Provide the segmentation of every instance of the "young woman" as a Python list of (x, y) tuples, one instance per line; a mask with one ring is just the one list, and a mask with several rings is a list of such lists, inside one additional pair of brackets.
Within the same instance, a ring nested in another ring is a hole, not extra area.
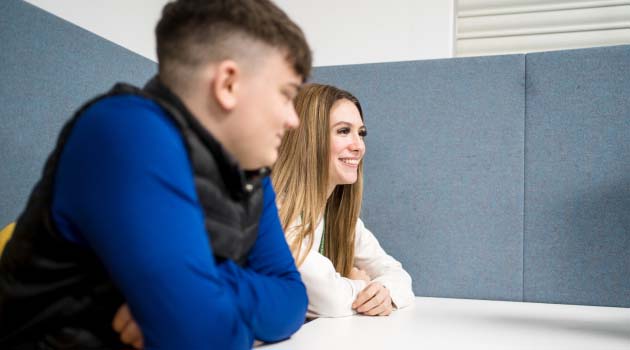
[(389, 315), (393, 309), (404, 307), (410, 304), (414, 297), (411, 285), (411, 278), (398, 261), (385, 253), (372, 233), (367, 229), (359, 218), (362, 196), (363, 157), (365, 153), (364, 137), (367, 133), (359, 100), (350, 93), (329, 85), (310, 84), (303, 87), (295, 101), (300, 121), (299, 127), (286, 133), (279, 151), (279, 157), (272, 171), (272, 181), (277, 194), (280, 218), (289, 244), (306, 286), (309, 299), (309, 316), (334, 317), (350, 315), (357, 313), (368, 315)]

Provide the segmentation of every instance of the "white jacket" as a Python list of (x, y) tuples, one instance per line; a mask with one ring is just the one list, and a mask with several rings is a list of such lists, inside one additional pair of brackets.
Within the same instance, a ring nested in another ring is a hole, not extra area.
[[(366, 285), (365, 281), (347, 279), (336, 272), (331, 261), (318, 252), (323, 232), (323, 222), (321, 219), (314, 233), (314, 241), (312, 246), (299, 269), (306, 287), (309, 300), (308, 317), (338, 317), (352, 315), (356, 313), (351, 306), (358, 294)], [(411, 277), (402, 267), (400, 263), (384, 251), (373, 234), (364, 225), (360, 218), (356, 225), (354, 266), (365, 271), (373, 281), (379, 281), (388, 289), (395, 307), (400, 308), (407, 306), (414, 300)], [(309, 241), (305, 240), (302, 245), (302, 249), (307, 249)], [(291, 242), (292, 231), (289, 227), (288, 236)]]

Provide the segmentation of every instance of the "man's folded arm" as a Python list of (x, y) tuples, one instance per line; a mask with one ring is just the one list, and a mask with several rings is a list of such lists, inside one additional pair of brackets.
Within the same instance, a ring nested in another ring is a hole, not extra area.
[(227, 262), (220, 265), (220, 270), (222, 274), (232, 287), (238, 300), (238, 304), (244, 313), (249, 313), (247, 318), (252, 320), (251, 327), (256, 339), (270, 342), (277, 341), (287, 338), (296, 331), (304, 323), (308, 302), (305, 289), (285, 239), (278, 215), (275, 199), (275, 195), (269, 178), (265, 178), (263, 182), (264, 192), (264, 208), (260, 221), (258, 237), (248, 257), (248, 262), (246, 268), (241, 268), (232, 262)]
[(97, 255), (122, 293), (143, 333), (146, 348), (194, 349), (211, 348), (238, 349), (249, 348), (253, 341), (253, 333), (239, 311), (240, 299), (227, 284), (212, 255), (204, 226), (203, 215), (196, 196), (192, 174), (183, 143), (175, 127), (149, 102), (137, 101), (138, 97), (117, 97), (91, 107), (75, 126), (62, 155), (57, 172), (53, 206), (54, 219), (63, 236), (70, 240), (88, 247)]

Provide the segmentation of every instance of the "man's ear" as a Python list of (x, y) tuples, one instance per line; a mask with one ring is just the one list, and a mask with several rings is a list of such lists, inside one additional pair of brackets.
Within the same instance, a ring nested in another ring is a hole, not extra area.
[(214, 78), (211, 83), (211, 92), (214, 96), (219, 106), (226, 111), (230, 111), (236, 106), (238, 98), (237, 97), (240, 86), (240, 81), (242, 78), (242, 73), (237, 63), (232, 60), (225, 60), (220, 62), (216, 68)]

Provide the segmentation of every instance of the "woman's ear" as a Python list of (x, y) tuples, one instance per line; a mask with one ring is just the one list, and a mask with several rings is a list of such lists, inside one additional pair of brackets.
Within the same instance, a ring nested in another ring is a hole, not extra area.
[(214, 77), (211, 82), (211, 94), (213, 94), (219, 106), (223, 109), (227, 111), (234, 109), (237, 103), (238, 91), (240, 87), (240, 81), (242, 78), (242, 74), (237, 63), (232, 60), (224, 60), (217, 65)]

